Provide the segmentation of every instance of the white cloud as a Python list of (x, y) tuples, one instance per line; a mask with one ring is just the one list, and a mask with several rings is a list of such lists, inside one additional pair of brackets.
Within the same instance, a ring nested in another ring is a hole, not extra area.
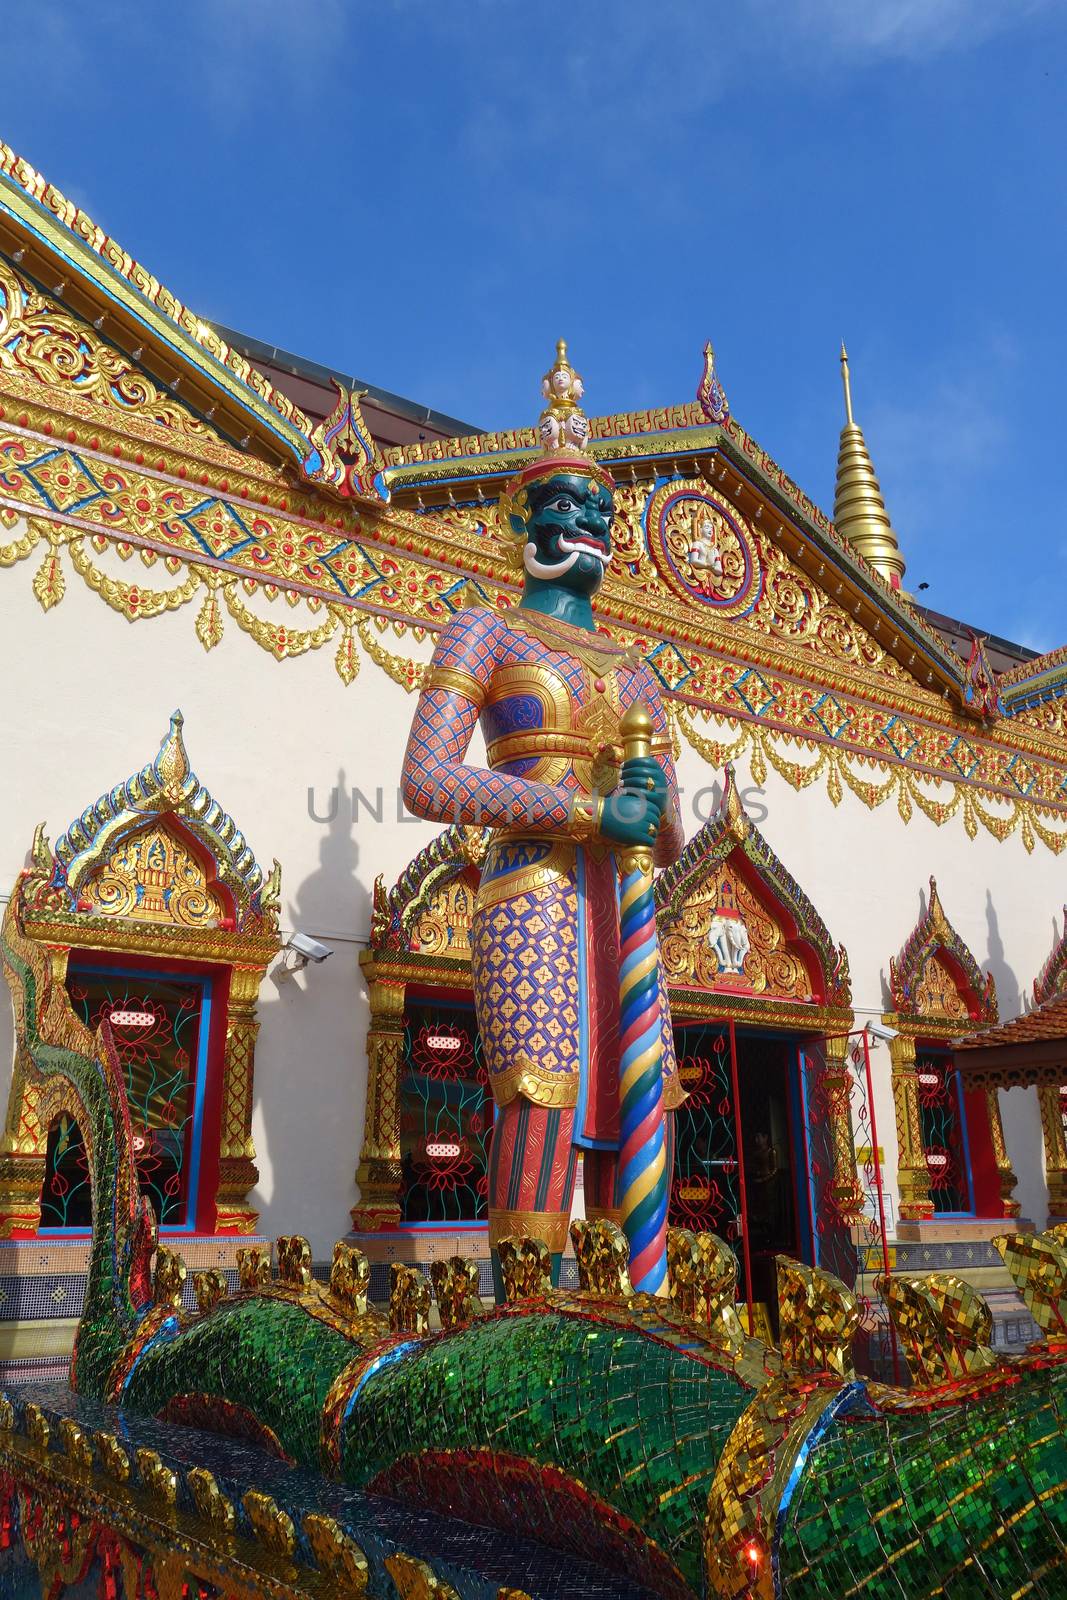
[(833, 56), (863, 59), (921, 58), (976, 46), (1002, 30), (1017, 29), (1027, 18), (1048, 7), (1053, 0), (1017, 0), (1006, 6), (1002, 0), (748, 0), (752, 14), (771, 24), (783, 39), (793, 38)]

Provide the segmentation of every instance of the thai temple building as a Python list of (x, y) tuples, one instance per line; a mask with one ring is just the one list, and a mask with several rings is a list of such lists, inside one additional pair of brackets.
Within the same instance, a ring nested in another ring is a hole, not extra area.
[[(19, 897), (26, 932), (86, 1028), (108, 1020), (126, 1086), (137, 1174), (167, 1244), (193, 1269), (237, 1280), (237, 1253), (283, 1233), (308, 1239), (315, 1273), (342, 1237), (366, 1253), (372, 1302), (387, 1300), (392, 1263), (424, 1270), (458, 1254), (479, 1263), (479, 1294), (492, 1295), (490, 1217), (496, 1055), (507, 1038), (550, 1122), (575, 1104), (544, 1088), (572, 1048), (562, 946), (544, 928), (527, 944), (475, 945), (471, 926), (499, 868), (488, 827), (428, 806), (401, 773), (420, 691), (474, 682), (469, 664), (442, 678), (430, 656), (460, 615), (513, 615), (524, 577), (504, 488), (539, 458), (538, 412), (589, 422), (580, 444), (615, 496), (611, 560), (593, 602), (595, 630), (575, 657), (591, 698), (572, 726), (549, 673), (473, 734), (471, 762), (575, 772), (592, 794), (619, 738), (620, 705), (603, 681), (624, 660), (652, 684), (665, 716), (656, 749), (677, 772), (679, 848), (654, 880), (655, 920), (677, 1072), (668, 1203), (672, 1225), (716, 1234), (736, 1251), (751, 1328), (776, 1326), (775, 1259), (783, 1253), (836, 1274), (874, 1307), (876, 1274), (946, 1271), (962, 1275), (991, 1305), (995, 1349), (1022, 1349), (1035, 1331), (992, 1238), (1067, 1220), (1066, 649), (1042, 656), (921, 605), (909, 590), (910, 537), (885, 502), (861, 423), (875, 378), (841, 358), (842, 416), (832, 517), (760, 447), (760, 417), (734, 417), (704, 329), (694, 331), (693, 391), (666, 410), (636, 413), (581, 368), (580, 329), (530, 379), (530, 411), (494, 434), (203, 320), (112, 239), (8, 148), (0, 146), (0, 654), (7, 689), (0, 813), (0, 899)], [(6, 1113), (0, 1157), (0, 1363), (8, 1375), (65, 1376), (83, 1303), (91, 1224), (91, 1153), (76, 1122), (36, 1079), (17, 1013), (0, 1011)], [(573, 1215), (615, 1219), (591, 1142), (575, 1146)], [(576, 1284), (564, 1199), (541, 1235)], [(473, 994), (493, 981), (501, 1035), (478, 1030)], [(500, 1208), (514, 1219), (552, 1206), (520, 1200), (518, 1166)]]

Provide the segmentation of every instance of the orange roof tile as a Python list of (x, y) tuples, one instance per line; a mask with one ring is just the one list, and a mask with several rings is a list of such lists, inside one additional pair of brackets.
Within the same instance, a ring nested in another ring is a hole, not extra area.
[(954, 1049), (960, 1050), (1019, 1045), (1040, 1041), (1053, 1041), (1067, 1038), (1067, 993), (1055, 996), (1033, 1011), (1011, 1020), (968, 1035), (954, 1041)]

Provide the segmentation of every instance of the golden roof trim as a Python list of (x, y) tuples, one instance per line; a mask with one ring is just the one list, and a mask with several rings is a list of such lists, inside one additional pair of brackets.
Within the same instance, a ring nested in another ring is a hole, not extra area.
[[(210, 324), (195, 315), (87, 215), (7, 145), (0, 142), (0, 245), (27, 259), (27, 268), (58, 275), (50, 290), (74, 291), (73, 300), (84, 299), (130, 334), (136, 329), (139, 344), (148, 343), (183, 375), (192, 374), (208, 402), (233, 414), (219, 421), (243, 441), (249, 434), (271, 454), (299, 465), (308, 452), (309, 419), (240, 354), (225, 343)], [(182, 399), (196, 407), (196, 396), (185, 390)]]

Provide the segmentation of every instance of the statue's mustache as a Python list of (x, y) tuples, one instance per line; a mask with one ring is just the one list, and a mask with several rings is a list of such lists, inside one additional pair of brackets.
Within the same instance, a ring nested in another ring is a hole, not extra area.
[(538, 557), (536, 544), (530, 540), (524, 545), (523, 564), (527, 574), (540, 578), (558, 578), (569, 572), (582, 554), (590, 554), (605, 568), (610, 560), (610, 553), (596, 545), (592, 539), (572, 540), (561, 534), (558, 541), (560, 550), (565, 554), (556, 562), (544, 561)]

